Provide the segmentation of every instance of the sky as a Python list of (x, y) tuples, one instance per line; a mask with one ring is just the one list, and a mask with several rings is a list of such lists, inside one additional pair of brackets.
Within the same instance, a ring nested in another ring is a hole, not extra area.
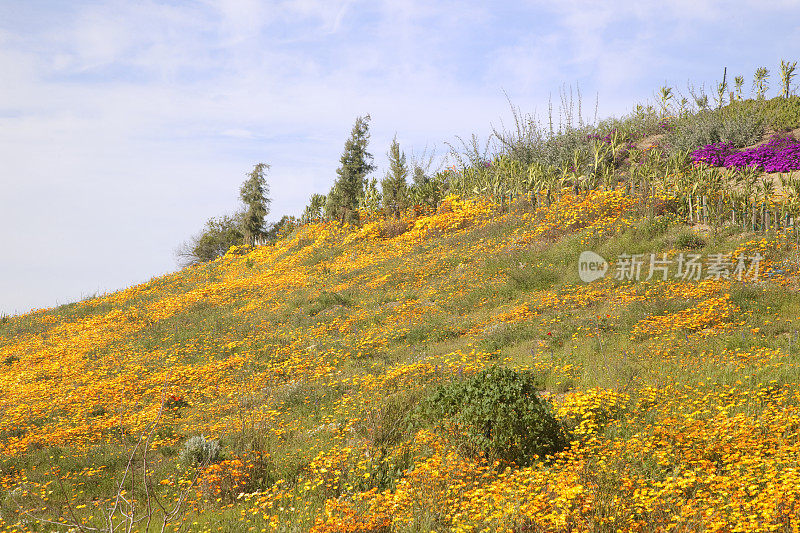
[(750, 81), (757, 66), (767, 66), (773, 74), (771, 94), (775, 94), (780, 59), (800, 60), (800, 1), (561, 1), (309, 0), (287, 1), (227, 0), (165, 1), (0, 0), (0, 315), (50, 307), (121, 289), (178, 269), (174, 250), (200, 231), (208, 218), (233, 213), (239, 208), (238, 188), (256, 163), (267, 162), (273, 221), (285, 214), (300, 215), (312, 193), (326, 193), (333, 183), (345, 141), (357, 116), (370, 114), (371, 149), (381, 178), (388, 167), (386, 153), (394, 135), (406, 154), (446, 154), (448, 145), (475, 134), (481, 139), (512, 122), (509, 100), (522, 111), (546, 119), (549, 99), (557, 106), (563, 87), (580, 88), (585, 119), (623, 116), (665, 84), (686, 93), (687, 84), (712, 86), (721, 79), (723, 68)]

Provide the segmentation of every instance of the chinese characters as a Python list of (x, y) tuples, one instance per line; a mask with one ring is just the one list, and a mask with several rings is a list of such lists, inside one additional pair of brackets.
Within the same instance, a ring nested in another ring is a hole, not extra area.
[(716, 253), (710, 254), (706, 257), (700, 254), (688, 254), (680, 253), (673, 257), (668, 257), (667, 253), (659, 254), (620, 254), (615, 265), (614, 279), (635, 281), (657, 279), (665, 281), (669, 279), (678, 279), (688, 281), (697, 281), (711, 279), (735, 279), (741, 281), (758, 281), (760, 266), (763, 257), (757, 252), (752, 256), (741, 255), (735, 258), (730, 254)]

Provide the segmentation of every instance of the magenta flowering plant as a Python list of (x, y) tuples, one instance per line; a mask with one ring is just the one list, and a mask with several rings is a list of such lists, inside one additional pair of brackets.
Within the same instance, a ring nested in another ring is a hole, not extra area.
[(707, 145), (692, 152), (692, 157), (695, 162), (703, 162), (712, 166), (735, 168), (755, 167), (766, 172), (787, 172), (800, 169), (800, 142), (789, 136), (782, 136), (778, 135), (762, 145), (744, 150), (737, 150), (732, 143), (720, 142)]
[(658, 126), (659, 130), (663, 132), (670, 132), (675, 130), (675, 125), (669, 118), (665, 118), (659, 121)]
[(731, 143), (727, 142), (720, 142), (707, 145), (692, 152), (693, 161), (696, 163), (702, 162), (712, 166), (726, 166), (726, 162), (727, 158), (735, 154), (736, 150), (735, 146)]

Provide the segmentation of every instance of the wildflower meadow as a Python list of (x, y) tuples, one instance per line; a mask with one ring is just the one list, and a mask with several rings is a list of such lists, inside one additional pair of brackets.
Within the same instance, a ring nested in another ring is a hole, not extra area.
[[(636, 111), (629, 120), (585, 131), (566, 131), (529, 145), (507, 135), (503, 150), (474, 164), (464, 152), (462, 162), (429, 178), (412, 208), (387, 213), (364, 206), (349, 218), (308, 220), (261, 246), (233, 246), (224, 255), (123, 290), (50, 309), (2, 318), (0, 325), (0, 532), (40, 531), (357, 532), (796, 531), (800, 529), (800, 330), (798, 209), (797, 142), (790, 132), (773, 139), (765, 129), (753, 145), (697, 143), (692, 152), (675, 149), (711, 111), (682, 112), (665, 108)], [(722, 257), (731, 268), (707, 275), (614, 276), (619, 257)], [(607, 273), (582, 282), (578, 259), (585, 250), (611, 262)], [(735, 276), (735, 264), (751, 266), (758, 257), (758, 275)], [(733, 113), (744, 104), (731, 102), (716, 113)]]

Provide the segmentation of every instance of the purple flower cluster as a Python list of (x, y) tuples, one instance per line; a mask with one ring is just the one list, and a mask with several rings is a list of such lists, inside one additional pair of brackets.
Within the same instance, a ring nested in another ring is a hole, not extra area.
[(692, 157), (695, 162), (703, 162), (712, 166), (727, 166), (726, 162), (728, 158), (736, 153), (736, 149), (732, 143), (719, 142), (707, 145), (692, 152)]
[[(607, 135), (594, 134), (590, 134), (585, 137), (586, 142), (596, 139), (608, 145), (612, 144), (614, 135), (617, 133), (617, 129), (612, 129)], [(621, 160), (625, 158), (628, 152), (636, 146), (634, 142), (627, 140), (618, 153), (617, 158)]]
[(791, 137), (785, 136), (776, 136), (763, 145), (745, 150), (739, 151), (730, 143), (712, 143), (692, 152), (694, 162), (704, 162), (713, 166), (722, 166), (730, 168), (743, 168), (751, 166), (769, 172), (787, 172), (800, 169), (800, 142)]
[(611, 144), (614, 135), (617, 134), (617, 129), (612, 129), (609, 133), (605, 135), (601, 135), (598, 133), (588, 134), (585, 139), (588, 142), (595, 139), (600, 140), (607, 144)]
[(596, 134), (587, 134), (585, 140), (588, 142), (595, 139), (600, 140), (607, 144), (611, 144), (611, 140), (612, 134), (610, 133), (604, 136), (601, 136), (600, 134), (594, 133)]
[(662, 119), (658, 124), (659, 129), (664, 132), (670, 132), (674, 130), (675, 129), (675, 125), (668, 119)]

